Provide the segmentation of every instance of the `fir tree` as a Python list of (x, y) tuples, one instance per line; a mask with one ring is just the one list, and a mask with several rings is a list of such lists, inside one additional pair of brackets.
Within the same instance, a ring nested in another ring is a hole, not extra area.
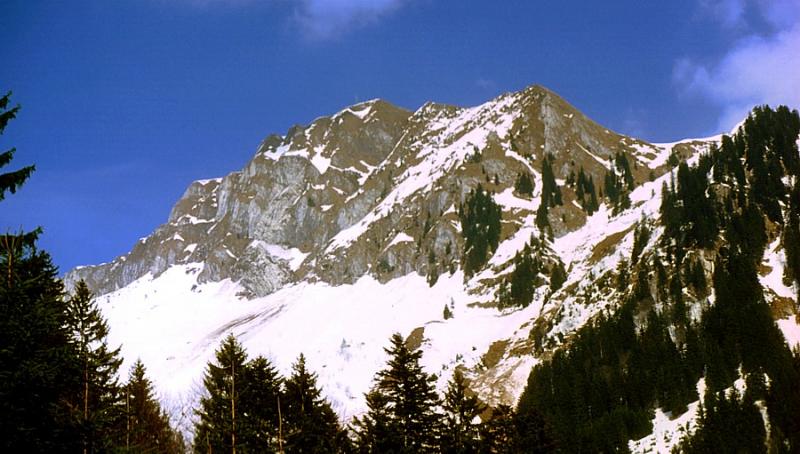
[(514, 411), (512, 407), (501, 404), (491, 410), (491, 417), (480, 426), (481, 439), (479, 452), (483, 454), (515, 454), (520, 452), (517, 445), (517, 441), (518, 437)]
[[(405, 344), (403, 337), (396, 333), (391, 338), (391, 346), (385, 350), (390, 357), (387, 368), (377, 373), (373, 389), (367, 396), (370, 410), (356, 426), (359, 449), (374, 452), (414, 453), (434, 450), (437, 445), (439, 418), (434, 409), (438, 404), (438, 398), (434, 386), (434, 378), (423, 371), (419, 363), (422, 354), (421, 350), (410, 350)], [(382, 451), (372, 451), (369, 447), (381, 447)]]
[(215, 360), (207, 364), (206, 370), (203, 381), (205, 389), (205, 394), (200, 400), (200, 408), (196, 411), (198, 420), (195, 426), (194, 441), (194, 451), (199, 452), (235, 452), (238, 446), (237, 435), (242, 424), (241, 403), (240, 397), (246, 371), (247, 354), (242, 346), (231, 333), (221, 343), (215, 354)]
[(114, 429), (118, 426), (123, 414), (121, 390), (116, 377), (122, 360), (119, 356), (119, 348), (110, 349), (107, 343), (108, 326), (99, 309), (94, 298), (84, 281), (79, 281), (76, 285), (74, 293), (66, 305), (66, 325), (79, 356), (81, 371), (81, 392), (72, 401), (72, 413), (79, 423), (84, 453), (108, 450), (119, 440), (114, 438)]
[[(3, 200), (7, 191), (14, 194), (19, 187), (27, 180), (35, 169), (35, 166), (27, 166), (17, 170), (0, 174), (0, 201)], [(0, 136), (3, 133), (9, 121), (15, 118), (20, 109), (19, 105), (9, 108), (11, 92), (9, 92), (0, 98)], [(15, 152), (15, 147), (0, 153), (0, 169), (11, 162)]]
[(542, 163), (542, 188), (541, 203), (548, 208), (563, 204), (561, 191), (556, 182), (554, 173), (552, 168), (553, 156), (547, 154)]
[(125, 398), (125, 437), (124, 444), (126, 452), (138, 453), (145, 452), (176, 453), (183, 452), (182, 440), (170, 427), (169, 418), (153, 395), (152, 382), (147, 378), (145, 368), (141, 360), (137, 360), (131, 369), (128, 381), (124, 388)]
[(514, 189), (517, 193), (531, 197), (534, 189), (534, 185), (527, 171), (519, 174), (515, 182)]
[(479, 425), (473, 422), (486, 408), (475, 395), (467, 395), (467, 383), (461, 371), (457, 369), (453, 375), (444, 396), (443, 408), (445, 415), (442, 434), (441, 449), (442, 453), (477, 453), (479, 446)]
[(784, 247), (786, 259), (785, 278), (790, 284), (800, 285), (800, 178), (797, 178), (790, 196), (789, 210), (787, 212), (782, 241)]
[(513, 259), (514, 269), (506, 279), (499, 296), (499, 307), (503, 308), (512, 306), (517, 307), (527, 307), (532, 301), (536, 285), (536, 279), (540, 269), (540, 265), (538, 257), (532, 256), (532, 251), (530, 245), (526, 244), (522, 250), (517, 252)]
[(494, 201), (490, 194), (479, 185), (476, 189), (469, 193), (464, 204), (460, 209), (459, 215), (464, 239), (464, 252), (462, 256), (462, 266), (466, 277), (470, 276), (481, 268), (496, 249), (499, 243), (501, 228), (501, 209)]
[(453, 314), (450, 308), (446, 303), (443, 310), (443, 319), (446, 320), (451, 319), (453, 316)]
[(680, 447), (681, 451), (690, 454), (697, 453), (720, 452), (766, 453), (766, 433), (761, 415), (757, 407), (753, 403), (739, 397), (735, 387), (729, 395), (724, 392), (707, 394), (698, 422), (698, 426), (693, 435), (687, 438)]
[[(0, 452), (77, 452), (80, 448), (78, 433), (65, 404), (79, 390), (80, 372), (77, 352), (66, 329), (64, 289), (49, 255), (35, 246), (41, 228), (32, 232), (0, 235), (0, 338), (0, 434)], [(0, 173), (0, 202), (8, 192), (13, 193), (28, 179), (34, 169), (32, 165), (16, 171)], [(0, 98), (0, 135), (19, 110), (19, 106), (9, 108), (10, 93)], [(11, 163), (15, 149), (0, 152), (0, 169)]]
[(37, 250), (32, 237), (28, 242), (18, 235), (2, 235), (0, 241), (0, 312), (0, 386), (0, 452), (79, 452), (81, 448), (78, 428), (74, 426), (69, 409), (66, 405), (80, 389), (81, 371), (77, 352), (66, 328), (64, 292), (62, 283), (57, 278), (57, 270), (46, 252)]
[(628, 191), (633, 191), (635, 184), (634, 180), (627, 157), (624, 153), (618, 152), (615, 156), (614, 162), (616, 167), (621, 174), (626, 186)]
[(239, 447), (245, 447), (252, 452), (277, 451), (279, 422), (278, 403), (280, 398), (282, 379), (270, 361), (262, 356), (258, 356), (246, 363), (240, 387), (240, 399), (239, 412), (242, 416), (239, 420), (237, 433)]
[(563, 263), (559, 260), (553, 265), (551, 269), (550, 280), (550, 289), (554, 292), (561, 288), (564, 283), (567, 279), (568, 275)]
[(547, 203), (541, 202), (536, 212), (535, 217), (535, 223), (540, 230), (540, 231), (544, 231), (550, 226), (548, 217), (548, 213), (549, 209)]
[(593, 180), (591, 176), (587, 177), (582, 167), (580, 168), (576, 183), (576, 196), (578, 201), (587, 213), (589, 215), (593, 214), (599, 207), (595, 188)]
[(527, 454), (545, 454), (554, 452), (556, 447), (555, 443), (550, 432), (551, 430), (546, 421), (536, 409), (529, 409), (526, 411), (517, 413), (515, 417), (515, 435), (512, 445), (516, 452), (523, 452)]
[(315, 453), (322, 452), (333, 453), (340, 451), (340, 445), (344, 440), (344, 436), (338, 424), (338, 420), (329, 403), (322, 398), (321, 391), (318, 387), (316, 374), (312, 373), (306, 368), (305, 357), (301, 354), (293, 367), (292, 374), (284, 384), (284, 390), (281, 402), (282, 414), (285, 422), (284, 431), (285, 442), (283, 446), (287, 453)]
[(393, 416), (388, 395), (377, 389), (373, 389), (365, 395), (368, 412), (360, 418), (354, 418), (353, 425), (354, 440), (357, 452), (365, 454), (378, 454), (396, 452), (403, 443), (398, 431), (398, 427), (393, 422)]
[(651, 232), (647, 225), (644, 221), (640, 221), (636, 226), (634, 233), (634, 242), (631, 254), (631, 264), (636, 264), (640, 255), (650, 239)]

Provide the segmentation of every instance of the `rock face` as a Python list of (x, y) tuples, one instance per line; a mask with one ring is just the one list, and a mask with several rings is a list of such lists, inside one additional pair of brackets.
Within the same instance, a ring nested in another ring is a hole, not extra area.
[(368, 174), (385, 159), (403, 133), (410, 113), (382, 101), (371, 101), (351, 107), (331, 117), (321, 117), (306, 127), (294, 127), (283, 137), (271, 135), (262, 142), (252, 160), (242, 170), (218, 179), (193, 182), (172, 210), (167, 223), (161, 226), (151, 235), (139, 241), (129, 253), (103, 265), (77, 268), (66, 275), (68, 288), (78, 279), (85, 279), (92, 290), (100, 295), (119, 289), (147, 274), (157, 276), (174, 264), (201, 263), (205, 265), (197, 283), (229, 279), (240, 282), (249, 296), (261, 296), (272, 292), (294, 278), (295, 272), (303, 258), (359, 215), (360, 203), (349, 204), (344, 210), (344, 201), (358, 190)]
[[(71, 270), (65, 278), (68, 287), (83, 278), (98, 296), (117, 290), (146, 275), (158, 276), (174, 264), (203, 263), (198, 283), (232, 280), (242, 285), (244, 297), (265, 296), (293, 281), (320, 280), (336, 285), (351, 282), (368, 273), (383, 281), (410, 273), (430, 274), (433, 256), (439, 269), (457, 268), (463, 246), (456, 213), (466, 194), (480, 183), (496, 194), (509, 193), (519, 173), (532, 174), (537, 192), (541, 187), (541, 163), (546, 155), (552, 155), (555, 177), (562, 180), (581, 169), (599, 185), (617, 153), (625, 153), (633, 164), (633, 175), (638, 183), (668, 171), (664, 149), (614, 133), (594, 123), (556, 95), (537, 85), (519, 92), (506, 94), (472, 109), (429, 103), (412, 113), (378, 99), (354, 105), (330, 117), (320, 117), (307, 126), (294, 126), (284, 136), (270, 135), (259, 146), (252, 160), (241, 170), (221, 178), (193, 182), (171, 211), (168, 221), (113, 262)], [(554, 233), (558, 237), (580, 226), (586, 218), (570, 188), (563, 188), (565, 204), (549, 213)], [(517, 206), (504, 209), (504, 237), (511, 236), (534, 208)]]

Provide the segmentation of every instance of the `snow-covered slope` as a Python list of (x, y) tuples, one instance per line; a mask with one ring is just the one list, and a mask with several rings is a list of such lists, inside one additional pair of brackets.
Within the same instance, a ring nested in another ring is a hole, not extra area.
[[(378, 100), (352, 106), (334, 115), (265, 139), (244, 169), (222, 178), (194, 182), (174, 207), (167, 223), (137, 243), (131, 252), (107, 264), (72, 270), (65, 281), (87, 280), (110, 323), (112, 344), (121, 344), (127, 366), (141, 357), (163, 399), (187, 410), (199, 396), (203, 370), (222, 338), (233, 332), (252, 355), (265, 354), (284, 374), (302, 352), (340, 416), (345, 420), (365, 410), (364, 394), (386, 359), (383, 349), (392, 333), (399, 332), (424, 350), (423, 364), (443, 388), (457, 366), (463, 369), (477, 394), (489, 404), (516, 402), (532, 367), (599, 312), (618, 303), (618, 294), (606, 283), (621, 260), (630, 258), (636, 223), (647, 222), (654, 231), (645, 251), (653, 248), (662, 232), (658, 224), (661, 189), (670, 179), (670, 156), (692, 162), (719, 137), (656, 145), (614, 133), (593, 122), (550, 91), (534, 86), (469, 109), (429, 103), (412, 113)], [(484, 268), (465, 281), (460, 265), (463, 243), (457, 212), (466, 194), (479, 184), (488, 189), (502, 209), (502, 232), (499, 246)], [(561, 262), (569, 272), (566, 283), (553, 293), (544, 274), (527, 308), (498, 310), (498, 286), (513, 268), (513, 256), (535, 237), (546, 266)], [(630, 193), (631, 208), (616, 214), (605, 204), (588, 217), (565, 180), (582, 169), (599, 186), (619, 153), (628, 157), (636, 188)], [(543, 185), (541, 171), (545, 156), (549, 156), (565, 203), (549, 211), (552, 239), (534, 225)], [(764, 258), (771, 272), (761, 277), (769, 298), (797, 297), (797, 290), (782, 285), (782, 254), (773, 243)], [(520, 195), (512, 187), (522, 172), (530, 174), (536, 186), (532, 197)], [(792, 343), (800, 340), (793, 313), (778, 322)], [(444, 306), (448, 306), (454, 317), (444, 320)]]

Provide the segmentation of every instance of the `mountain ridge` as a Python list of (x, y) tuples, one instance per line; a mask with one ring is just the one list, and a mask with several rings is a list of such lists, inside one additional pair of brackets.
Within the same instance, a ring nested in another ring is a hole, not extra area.
[[(372, 168), (376, 168), (384, 161), (378, 159), (368, 162), (363, 159), (354, 159), (342, 165), (336, 160), (341, 153), (333, 157), (332, 163), (328, 161), (335, 153), (335, 147), (349, 146), (347, 154), (356, 158), (364, 157), (358, 151), (358, 141), (350, 139), (344, 143), (340, 141), (326, 142), (325, 135), (331, 133), (330, 123), (335, 122), (342, 124), (342, 129), (359, 125), (370, 118), (373, 106), (382, 107), (385, 112), (378, 111), (378, 123), (388, 123), (389, 128), (396, 127), (406, 119), (411, 120), (415, 117), (424, 117), (428, 111), (435, 115), (442, 112), (466, 112), (471, 109), (431, 103), (427, 103), (412, 113), (382, 100), (377, 99), (350, 106), (329, 117), (319, 117), (305, 127), (291, 127), (285, 136), (269, 135), (259, 146), (254, 157), (241, 172), (234, 172), (220, 179), (200, 180), (191, 184), (171, 211), (168, 222), (156, 229), (156, 233), (171, 224), (184, 225), (188, 235), (178, 234), (182, 237), (196, 237), (198, 229), (188, 228), (186, 224), (196, 225), (193, 221), (208, 220), (223, 221), (224, 213), (218, 218), (212, 218), (216, 204), (216, 192), (225, 181), (231, 181), (233, 176), (242, 173), (254, 176), (259, 173), (259, 158), (266, 157), (273, 159), (290, 161), (292, 156), (307, 159), (320, 174), (321, 180), (309, 189), (288, 186), (297, 193), (305, 192), (307, 200), (323, 208), (333, 204), (338, 196), (352, 196), (355, 191), (363, 188)], [(182, 261), (186, 256), (185, 247), (181, 250), (168, 247), (157, 254), (143, 249), (137, 243), (131, 253), (120, 257), (98, 269), (83, 266), (67, 273), (66, 280), (68, 287), (79, 278), (85, 279), (92, 289), (100, 294), (122, 287), (149, 271), (161, 272), (170, 264)], [(501, 100), (510, 98), (521, 99), (523, 104), (528, 97), (544, 97), (548, 100), (554, 100), (558, 111), (565, 116), (578, 114), (582, 118), (589, 121), (573, 107), (552, 92), (535, 84), (519, 92), (503, 94), (486, 103), (473, 109), (496, 104)], [(335, 221), (340, 231), (364, 217), (358, 203), (349, 203), (353, 209), (340, 210)], [(560, 139), (542, 140), (545, 154), (558, 149), (563, 134), (549, 134), (545, 126), (541, 134)], [(282, 235), (277, 235), (273, 242), (286, 244), (307, 254), (309, 247), (298, 247), (300, 242)], [(407, 152), (399, 141), (407, 131), (395, 132), (391, 151)], [(240, 276), (242, 271), (221, 270), (208, 276), (211, 280), (227, 275)], [(151, 266), (127, 266), (127, 255), (133, 255), (135, 262), (141, 263), (145, 255)], [(310, 171), (306, 169), (293, 169), (286, 163), (287, 169), (296, 180), (300, 173)], [(334, 194), (316, 191), (320, 184), (325, 184), (333, 188)], [(363, 192), (376, 197), (381, 195), (374, 187), (366, 187)], [(351, 114), (354, 108), (360, 112), (368, 111), (361, 117)], [(320, 216), (312, 216), (306, 222), (314, 224)], [(332, 164), (334, 171), (326, 177), (327, 171)], [(599, 125), (589, 122), (594, 129), (602, 129)], [(173, 235), (160, 240), (179, 239)], [(120, 272), (109, 271), (115, 267), (122, 268)], [(275, 286), (267, 286), (266, 291), (274, 290)], [(327, 239), (329, 233), (318, 232)], [(246, 232), (255, 237), (260, 236), (254, 232)], [(257, 291), (252, 294), (265, 294), (265, 291)], [(595, 169), (595, 174), (599, 177), (600, 169)], [(221, 257), (219, 251), (209, 251)], [(298, 210), (310, 208), (298, 206)], [(302, 161), (295, 166), (304, 166)], [(561, 170), (555, 172), (563, 173), (564, 163)], [(301, 179), (309, 179), (306, 174)], [(199, 211), (191, 213), (191, 208)], [(103, 280), (111, 283), (103, 285)], [(334, 135), (339, 131), (332, 129)], [(243, 230), (255, 230), (250, 227)], [(258, 185), (257, 181), (250, 186)], [(275, 272), (281, 271), (276, 267)]]

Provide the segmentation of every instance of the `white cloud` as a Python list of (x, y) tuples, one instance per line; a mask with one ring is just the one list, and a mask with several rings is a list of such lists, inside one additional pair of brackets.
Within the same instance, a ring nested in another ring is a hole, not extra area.
[(751, 1), (750, 6), (756, 11), (746, 15), (747, 6), (744, 0), (724, 0), (715, 4), (728, 13), (718, 16), (721, 23), (726, 26), (749, 27), (755, 13), (775, 30), (764, 35), (751, 34), (735, 42), (719, 61), (713, 64), (701, 64), (686, 58), (676, 61), (673, 77), (677, 85), (684, 93), (703, 97), (717, 104), (721, 109), (716, 131), (727, 131), (744, 118), (754, 105), (767, 103), (771, 105), (786, 104), (794, 108), (800, 107), (800, 37), (800, 7), (796, 6), (795, 0), (767, 0)]
[(770, 38), (750, 37), (741, 41), (730, 50), (718, 64), (711, 66), (700, 65), (685, 59), (678, 62), (675, 68), (675, 78), (679, 85), (689, 93), (702, 95), (720, 104), (724, 108), (717, 126), (725, 130), (740, 121), (755, 104), (787, 104), (793, 107), (800, 107), (800, 76), (798, 72), (800, 65), (800, 25), (789, 30), (778, 33)]
[(374, 23), (405, 5), (410, 0), (177, 0), (197, 7), (250, 6), (258, 4), (267, 5), (281, 3), (288, 6), (293, 11), (289, 21), (293, 28), (300, 32), (307, 38), (313, 40), (323, 40), (335, 37), (353, 29)]
[(400, 8), (407, 1), (403, 0), (300, 0), (295, 12), (295, 21), (303, 31), (306, 37), (317, 40), (335, 37), (355, 27), (359, 27), (373, 23)]

